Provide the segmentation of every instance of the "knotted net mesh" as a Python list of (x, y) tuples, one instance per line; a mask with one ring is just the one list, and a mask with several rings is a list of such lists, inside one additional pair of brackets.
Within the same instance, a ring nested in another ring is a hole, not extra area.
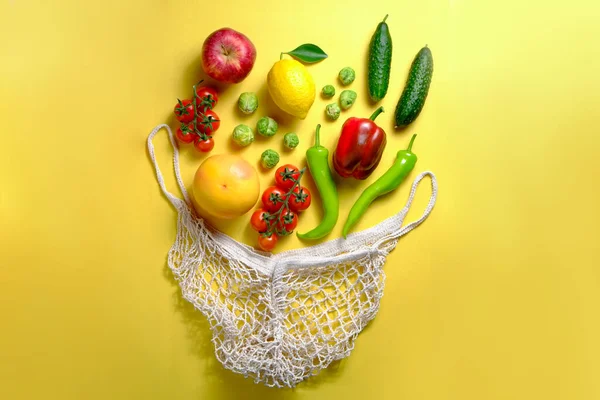
[[(293, 386), (326, 367), (334, 361), (348, 356), (353, 348), (355, 338), (377, 313), (383, 292), (385, 277), (383, 267), (386, 257), (396, 245), (399, 238), (420, 224), (430, 213), (435, 203), (437, 192), (435, 176), (429, 172), (422, 173), (414, 181), (407, 204), (400, 213), (367, 230), (350, 235), (347, 240), (339, 239), (318, 245), (273, 255), (257, 251), (213, 229), (195, 214), (179, 173), (177, 147), (167, 126), (174, 149), (174, 163), (176, 175), (184, 200), (178, 198), (167, 191), (155, 158), (152, 138), (164, 125), (159, 125), (149, 136), (148, 145), (161, 189), (177, 210), (178, 219), (176, 240), (168, 254), (168, 264), (181, 288), (182, 295), (206, 316), (210, 324), (216, 357), (227, 368), (269, 386)], [(430, 176), (432, 184), (432, 195), (422, 218), (402, 227), (419, 182), (426, 176)]]

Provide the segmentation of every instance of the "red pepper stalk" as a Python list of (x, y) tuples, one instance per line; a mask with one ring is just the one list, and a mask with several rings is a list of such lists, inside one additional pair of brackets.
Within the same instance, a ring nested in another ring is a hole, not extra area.
[(333, 155), (333, 165), (338, 174), (343, 177), (353, 177), (357, 179), (363, 180), (370, 176), (372, 172), (376, 169), (380, 161), (387, 142), (385, 131), (376, 125), (374, 121), (377, 116), (384, 111), (383, 107), (379, 107), (372, 115), (369, 119), (352, 117), (347, 120), (343, 125), (336, 149)]

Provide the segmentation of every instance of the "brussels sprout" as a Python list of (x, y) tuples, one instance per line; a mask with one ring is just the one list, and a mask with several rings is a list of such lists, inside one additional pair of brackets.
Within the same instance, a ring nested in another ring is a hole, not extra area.
[(275, 150), (269, 149), (263, 152), (261, 156), (261, 164), (263, 168), (270, 169), (274, 167), (279, 163), (280, 157), (278, 153)]
[(284, 146), (289, 149), (293, 149), (297, 147), (299, 143), (299, 139), (296, 133), (290, 132), (291, 133), (286, 133), (284, 136)]
[(349, 90), (345, 90), (341, 92), (340, 97), (340, 104), (342, 109), (345, 110), (349, 109), (354, 103), (357, 97), (357, 93), (355, 91)]
[(326, 106), (326, 116), (331, 120), (337, 120), (339, 117), (341, 112), (340, 108), (337, 103), (332, 103)]
[(238, 108), (245, 114), (252, 114), (258, 107), (258, 98), (256, 94), (251, 92), (245, 92), (240, 95), (238, 102)]
[(335, 90), (334, 86), (330, 85), (327, 85), (322, 88), (322, 95), (327, 98), (330, 98), (334, 96), (335, 94)]
[(355, 72), (352, 68), (348, 67), (344, 67), (339, 73), (339, 79), (341, 83), (345, 86), (351, 84), (355, 79)]
[(233, 141), (238, 145), (244, 147), (250, 145), (254, 140), (254, 135), (252, 129), (248, 126), (244, 124), (240, 124), (234, 128), (232, 136)]
[(258, 133), (264, 136), (269, 137), (273, 136), (277, 132), (278, 126), (277, 122), (273, 119), (269, 117), (262, 117), (257, 124), (257, 129)]

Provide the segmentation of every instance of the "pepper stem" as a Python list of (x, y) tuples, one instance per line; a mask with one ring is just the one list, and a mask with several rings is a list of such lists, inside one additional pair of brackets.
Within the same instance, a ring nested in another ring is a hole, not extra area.
[(381, 106), (373, 113), (369, 119), (373, 121), (383, 112), (384, 112), (384, 110), (383, 106)]
[(320, 130), (321, 126), (319, 123), (316, 128), (315, 139), (315, 147), (321, 146), (320, 145)]
[(412, 147), (415, 139), (417, 135), (415, 134), (414, 134), (411, 139), (409, 143), (409, 145), (407, 149), (408, 152), (411, 152), (412, 151)]
[(382, 23), (385, 23), (386, 19), (388, 18), (389, 14), (386, 14), (386, 15), (383, 20)]

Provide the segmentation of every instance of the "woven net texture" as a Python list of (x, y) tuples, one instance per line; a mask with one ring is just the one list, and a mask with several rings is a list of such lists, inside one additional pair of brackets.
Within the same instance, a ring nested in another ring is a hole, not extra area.
[[(168, 255), (168, 264), (181, 288), (182, 295), (206, 316), (210, 324), (216, 356), (224, 367), (269, 386), (292, 387), (323, 369), (334, 361), (347, 357), (353, 349), (356, 337), (376, 315), (383, 293), (385, 278), (383, 267), (387, 256), (395, 247), (400, 237), (413, 229), (426, 219), (435, 204), (437, 189), (436, 177), (430, 172), (421, 173), (415, 180), (406, 206), (396, 215), (367, 230), (349, 235), (347, 239), (338, 239), (317, 245), (272, 255), (258, 251), (212, 228), (195, 214), (179, 173), (177, 146), (167, 125), (158, 125), (148, 139), (148, 145), (161, 189), (177, 210), (178, 218), (176, 239)], [(176, 176), (185, 199), (180, 199), (167, 191), (155, 158), (152, 138), (162, 127), (167, 127), (174, 149), (174, 163)], [(419, 220), (402, 226), (420, 182), (426, 176), (431, 177), (432, 195), (425, 211)]]

